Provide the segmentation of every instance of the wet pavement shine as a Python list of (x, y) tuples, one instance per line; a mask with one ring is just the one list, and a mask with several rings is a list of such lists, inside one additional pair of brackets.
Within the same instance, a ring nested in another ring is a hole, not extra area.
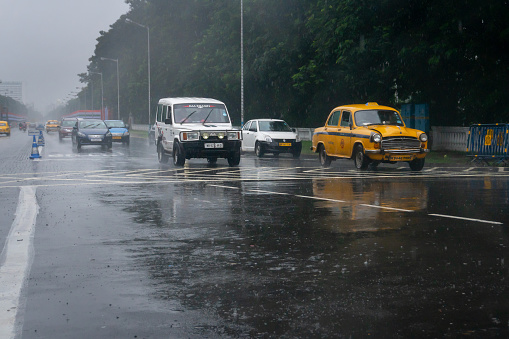
[(31, 140), (19, 131), (6, 138), (0, 138), (0, 213), (0, 244), (5, 242), (14, 219), (21, 186), (34, 186), (39, 207), (33, 244), (33, 258), (17, 308), (0, 312), (16, 312), (16, 335), (21, 338), (226, 338), (253, 337), (257, 338), (394, 337), (509, 337), (509, 271), (505, 261), (509, 253), (509, 168), (426, 165), (422, 172), (412, 173), (407, 166), (390, 165), (363, 172), (355, 171), (350, 161), (334, 161), (329, 169), (320, 168), (317, 157), (304, 156), (297, 160), (287, 156), (258, 158), (244, 153), (239, 167), (230, 168), (223, 158), (213, 167), (204, 160), (193, 159), (183, 168), (158, 164), (155, 149), (145, 138), (132, 138), (130, 147), (114, 144), (112, 151), (94, 147), (73, 150), (69, 139), (60, 143), (56, 134), (47, 135), (40, 160), (29, 160)]

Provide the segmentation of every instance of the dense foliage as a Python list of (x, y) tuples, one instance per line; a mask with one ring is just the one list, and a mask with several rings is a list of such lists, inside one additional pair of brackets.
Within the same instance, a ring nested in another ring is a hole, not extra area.
[[(244, 0), (244, 49), (245, 119), (268, 117), (284, 118), (293, 126), (319, 126), (333, 107), (343, 104), (372, 101), (397, 107), (404, 103), (429, 103), (431, 125), (467, 125), (471, 123), (509, 122), (509, 2), (505, 0), (447, 0)], [(131, 9), (97, 39), (95, 54), (90, 58), (89, 71), (104, 73), (105, 104), (115, 112), (117, 107), (116, 64), (100, 57), (119, 59), (121, 117), (125, 119), (131, 114), (137, 123), (148, 123), (147, 30), (127, 21), (126, 18), (150, 27), (152, 112), (159, 98), (171, 96), (201, 96), (212, 97), (225, 101), (236, 124), (240, 124), (241, 91), (240, 62), (240, 0), (127, 0)], [(80, 77), (89, 87), (93, 84), (95, 110), (100, 107), (100, 85), (98, 75), (83, 73)]]

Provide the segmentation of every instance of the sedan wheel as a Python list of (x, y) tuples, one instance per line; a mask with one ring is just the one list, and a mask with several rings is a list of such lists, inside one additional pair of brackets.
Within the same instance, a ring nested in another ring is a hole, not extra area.
[(260, 142), (256, 142), (255, 147), (255, 153), (257, 157), (261, 157), (265, 154), (264, 153), (262, 146)]

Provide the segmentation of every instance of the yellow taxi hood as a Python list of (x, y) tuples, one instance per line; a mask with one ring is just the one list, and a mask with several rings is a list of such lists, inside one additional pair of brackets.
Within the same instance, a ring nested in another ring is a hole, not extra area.
[(415, 137), (417, 138), (422, 132), (418, 130), (402, 126), (390, 125), (372, 125), (374, 126), (370, 126), (370, 129), (378, 132), (384, 137), (406, 136), (411, 137)]

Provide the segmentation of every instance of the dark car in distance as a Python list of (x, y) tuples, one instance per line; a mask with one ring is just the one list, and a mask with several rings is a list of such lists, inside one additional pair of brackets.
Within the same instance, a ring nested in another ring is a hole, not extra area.
[(112, 135), (109, 129), (103, 120), (93, 119), (78, 119), (73, 128), (72, 137), (72, 143), (79, 151), (83, 145), (100, 145), (103, 147), (112, 148)]
[(129, 126), (125, 124), (122, 120), (104, 120), (105, 123), (110, 130), (110, 131), (112, 135), (112, 141), (115, 142), (121, 142), (126, 145), (129, 145), (130, 141), (130, 139)]
[(75, 118), (64, 118), (61, 122), (59, 127), (58, 129), (59, 135), (59, 139), (61, 142), (63, 138), (70, 137), (72, 136), (73, 127), (76, 125), (77, 119)]

